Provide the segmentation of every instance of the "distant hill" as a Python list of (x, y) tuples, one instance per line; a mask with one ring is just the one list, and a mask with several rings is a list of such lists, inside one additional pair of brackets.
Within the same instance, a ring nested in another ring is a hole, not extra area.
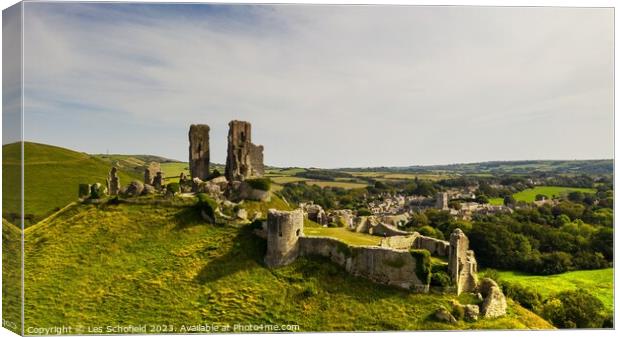
[(127, 171), (133, 171), (135, 174), (142, 175), (144, 171), (144, 167), (148, 165), (148, 163), (152, 162), (167, 163), (182, 163), (176, 160), (152, 155), (133, 155), (111, 154), (91, 154), (91, 156), (95, 157), (104, 161), (112, 165), (116, 164), (118, 167)]
[(342, 170), (356, 172), (354, 171), (364, 172), (368, 171), (395, 172), (428, 173), (446, 173), (469, 174), (483, 173), (496, 174), (520, 174), (543, 173), (552, 173), (561, 174), (565, 173), (582, 174), (613, 174), (613, 160), (609, 159), (603, 160), (542, 160), (520, 161), (497, 161), (474, 163), (442, 165), (420, 166), (393, 167), (354, 168), (340, 169)]
[[(24, 214), (33, 216), (34, 222), (50, 214), (56, 210), (76, 200), (78, 195), (78, 184), (83, 183), (93, 183), (98, 182), (104, 184), (111, 166), (110, 162), (82, 153), (59, 147), (29, 142), (24, 142), (24, 173), (25, 197)], [(3, 182), (18, 182), (20, 167), (20, 143), (3, 145)], [(3, 185), (3, 218), (10, 219), (9, 213), (19, 213), (20, 203), (19, 184), (4, 184)], [(132, 170), (120, 169), (120, 180), (124, 184), (134, 179), (143, 179)]]

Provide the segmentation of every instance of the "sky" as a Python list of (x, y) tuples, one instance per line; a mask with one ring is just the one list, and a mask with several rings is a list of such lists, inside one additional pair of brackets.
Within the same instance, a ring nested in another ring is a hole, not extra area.
[(238, 5), (26, 3), (24, 13), (24, 139), (91, 153), (151, 154), (187, 161), (189, 124), (208, 124), (211, 128), (211, 162), (225, 163), (228, 122), (234, 119), (252, 122), (252, 142), (265, 145), (265, 164), (284, 167), (353, 167), (427, 165), (502, 160), (551, 159), (596, 159), (613, 157), (613, 8), (566, 8), (274, 5)]

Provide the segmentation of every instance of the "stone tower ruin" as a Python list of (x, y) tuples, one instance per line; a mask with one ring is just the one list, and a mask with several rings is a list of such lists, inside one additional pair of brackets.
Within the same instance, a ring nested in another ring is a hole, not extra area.
[(251, 141), (251, 125), (249, 122), (233, 120), (229, 124), (227, 158), (226, 162), (225, 175), (228, 181), (241, 181), (251, 177), (258, 177), (264, 175), (263, 156), (263, 146), (253, 144)]
[(448, 193), (444, 192), (438, 192), (436, 196), (436, 208), (443, 210), (447, 210), (449, 209), (448, 204)]
[(265, 262), (268, 267), (277, 267), (286, 265), (294, 261), (299, 256), (299, 239), (303, 234), (303, 211), (299, 209), (294, 211), (279, 211), (271, 208), (268, 213), (267, 224), (267, 253), (265, 257)]
[(109, 175), (107, 181), (107, 185), (109, 193), (112, 196), (118, 195), (119, 192), (121, 187), (120, 180), (118, 176), (117, 168), (116, 167), (112, 167), (109, 173)]
[(469, 249), (469, 241), (468, 239), (461, 229), (457, 228), (450, 234), (449, 258), (448, 269), (452, 280), (456, 288), (457, 296), (463, 292), (472, 292), (478, 287), (477, 270), (477, 263), (473, 251)]
[(198, 178), (202, 180), (207, 180), (209, 173), (210, 156), (209, 141), (209, 136), (210, 126), (203, 124), (191, 124), (189, 132), (189, 159), (190, 173), (192, 178)]

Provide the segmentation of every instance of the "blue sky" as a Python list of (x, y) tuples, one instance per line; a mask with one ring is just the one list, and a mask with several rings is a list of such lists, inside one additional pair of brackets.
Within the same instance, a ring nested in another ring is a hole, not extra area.
[(25, 4), (25, 139), (92, 153), (154, 154), (184, 160), (187, 156), (187, 132), (191, 123), (210, 124), (212, 161), (225, 162), (227, 122), (235, 118), (253, 123), (253, 142), (265, 145), (265, 162), (270, 165), (331, 167), (420, 165), (493, 160), (611, 158), (613, 154), (613, 13), (612, 9), (361, 6), (304, 6), (188, 5), (29, 3)]

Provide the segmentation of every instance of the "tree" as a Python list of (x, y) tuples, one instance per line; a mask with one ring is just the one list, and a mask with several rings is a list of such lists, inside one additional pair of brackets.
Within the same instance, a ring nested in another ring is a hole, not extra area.
[(560, 328), (601, 328), (605, 320), (603, 303), (599, 299), (582, 289), (574, 291), (565, 291), (558, 294), (557, 296), (546, 301), (543, 307), (543, 317), (549, 320), (556, 326)]
[(515, 205), (516, 201), (512, 195), (507, 195), (509, 196), (505, 196), (503, 202), (505, 206)]

